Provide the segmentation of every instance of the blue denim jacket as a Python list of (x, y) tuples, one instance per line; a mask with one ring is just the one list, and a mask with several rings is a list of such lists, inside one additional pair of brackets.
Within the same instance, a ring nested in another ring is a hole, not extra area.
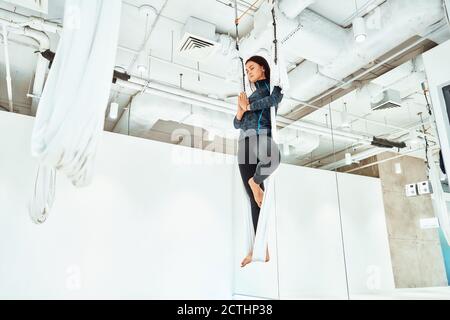
[(272, 129), (271, 122), (271, 107), (275, 106), (278, 112), (278, 106), (281, 102), (283, 98), (281, 87), (275, 87), (271, 95), (270, 90), (270, 82), (267, 80), (255, 82), (256, 90), (249, 98), (250, 106), (250, 111), (246, 112), (240, 122), (235, 116), (234, 121), (234, 127), (241, 130), (241, 139), (262, 132), (270, 134)]

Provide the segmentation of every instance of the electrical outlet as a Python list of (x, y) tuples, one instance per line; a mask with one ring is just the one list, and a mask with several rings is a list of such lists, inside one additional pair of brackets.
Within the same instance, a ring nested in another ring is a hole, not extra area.
[(417, 184), (417, 190), (419, 195), (425, 195), (432, 194), (433, 190), (432, 191), (432, 186), (430, 181), (424, 181)]
[(405, 186), (406, 196), (409, 197), (414, 197), (418, 195), (417, 189), (417, 185), (415, 184), (410, 184)]

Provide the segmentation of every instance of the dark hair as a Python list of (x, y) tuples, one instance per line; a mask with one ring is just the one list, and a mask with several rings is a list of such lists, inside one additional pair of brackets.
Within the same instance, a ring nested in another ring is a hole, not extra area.
[(266, 79), (270, 81), (271, 79), (271, 70), (269, 65), (266, 59), (260, 56), (254, 56), (247, 60), (245, 64), (247, 65), (247, 63), (252, 62), (253, 62), (259, 65), (265, 69), (265, 75)]

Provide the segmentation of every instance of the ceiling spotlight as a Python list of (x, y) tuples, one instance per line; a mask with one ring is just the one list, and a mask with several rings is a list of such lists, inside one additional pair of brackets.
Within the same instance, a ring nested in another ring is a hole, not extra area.
[(365, 22), (364, 18), (360, 17), (357, 17), (353, 22), (353, 29), (355, 41), (358, 43), (362, 43), (363, 42), (367, 39), (367, 35)]

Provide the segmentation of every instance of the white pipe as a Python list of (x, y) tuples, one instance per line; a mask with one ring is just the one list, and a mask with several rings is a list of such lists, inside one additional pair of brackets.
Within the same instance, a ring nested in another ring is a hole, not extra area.
[(12, 83), (10, 67), (9, 55), (8, 44), (8, 39), (7, 28), (6, 24), (3, 24), (3, 30), (4, 50), (5, 57), (6, 75), (7, 89), (8, 95), (8, 99), (10, 112), (14, 112), (13, 102)]
[(279, 6), (280, 9), (288, 18), (293, 19), (298, 16), (301, 12), (309, 6), (316, 2), (314, 1), (316, 0), (282, 0)]
[[(352, 158), (355, 162), (363, 160), (377, 155), (383, 153), (390, 150), (386, 149), (378, 148), (371, 148), (373, 149), (366, 150), (360, 153), (353, 155), (352, 154)], [(321, 167), (318, 169), (327, 170), (334, 170), (338, 169), (349, 165), (346, 163), (346, 159), (345, 159), (338, 161)]]
[(1, 8), (0, 9), (0, 14), (9, 18), (0, 18), (14, 25), (23, 27), (28, 26), (36, 30), (59, 34), (62, 32), (63, 27), (56, 23), (51, 22), (39, 17), (33, 16), (27, 16)]
[(168, 92), (182, 97), (186, 97), (195, 100), (205, 103), (210, 104), (221, 107), (221, 110), (216, 110), (218, 111), (236, 113), (236, 107), (229, 103), (191, 92), (186, 90), (173, 87), (152, 81), (148, 82), (144, 80), (135, 77), (131, 77), (129, 82), (141, 85), (143, 87), (147, 86), (149, 88), (155, 89)]
[[(296, 62), (300, 56), (305, 59), (316, 63), (320, 65), (325, 65), (331, 62), (348, 44), (348, 31), (323, 17), (308, 9), (304, 9), (295, 19), (290, 19), (277, 10), (277, 27), (278, 39), (282, 45), (282, 49), (284, 57), (288, 62)], [(255, 16), (255, 29), (246, 37), (241, 40), (241, 56), (246, 57), (253, 55), (262, 49), (270, 50), (273, 43), (273, 28), (271, 22), (272, 18), (269, 14), (268, 2), (264, 2)]]
[[(35, 40), (39, 43), (39, 50), (42, 52), (50, 48), (50, 39), (44, 32), (35, 30), (29, 27), (19, 27), (16, 25), (7, 21), (6, 21), (10, 26), (10, 32), (21, 35), (29, 37)], [(33, 95), (38, 97), (42, 94), (45, 83), (45, 79), (47, 70), (48, 69), (49, 61), (40, 55), (39, 55), (37, 59), (36, 69), (32, 93)], [(32, 98), (31, 115), (35, 115), (38, 107), (39, 102), (39, 98)], [(4, 22), (6, 20), (0, 19), (0, 22)]]
[[(133, 90), (140, 91), (189, 104), (199, 106), (211, 110), (229, 114), (234, 116), (236, 112), (236, 105), (220, 100), (214, 99), (207, 97), (181, 89), (154, 82), (148, 83), (144, 80), (132, 77), (129, 81), (117, 80), (116, 84), (121, 87), (125, 87)], [(365, 136), (337, 130), (332, 130), (326, 127), (310, 123), (304, 121), (300, 121), (289, 127), (294, 130), (298, 130), (329, 137), (333, 136), (337, 140), (355, 143), (355, 142), (366, 143), (370, 143), (371, 139)], [(292, 121), (278, 115), (277, 121), (281, 124), (288, 125), (292, 124)], [(124, 113), (119, 121), (123, 123), (126, 121), (123, 118), (127, 115)], [(118, 124), (117, 126), (117, 130), (113, 130), (117, 132), (121, 131)]]

